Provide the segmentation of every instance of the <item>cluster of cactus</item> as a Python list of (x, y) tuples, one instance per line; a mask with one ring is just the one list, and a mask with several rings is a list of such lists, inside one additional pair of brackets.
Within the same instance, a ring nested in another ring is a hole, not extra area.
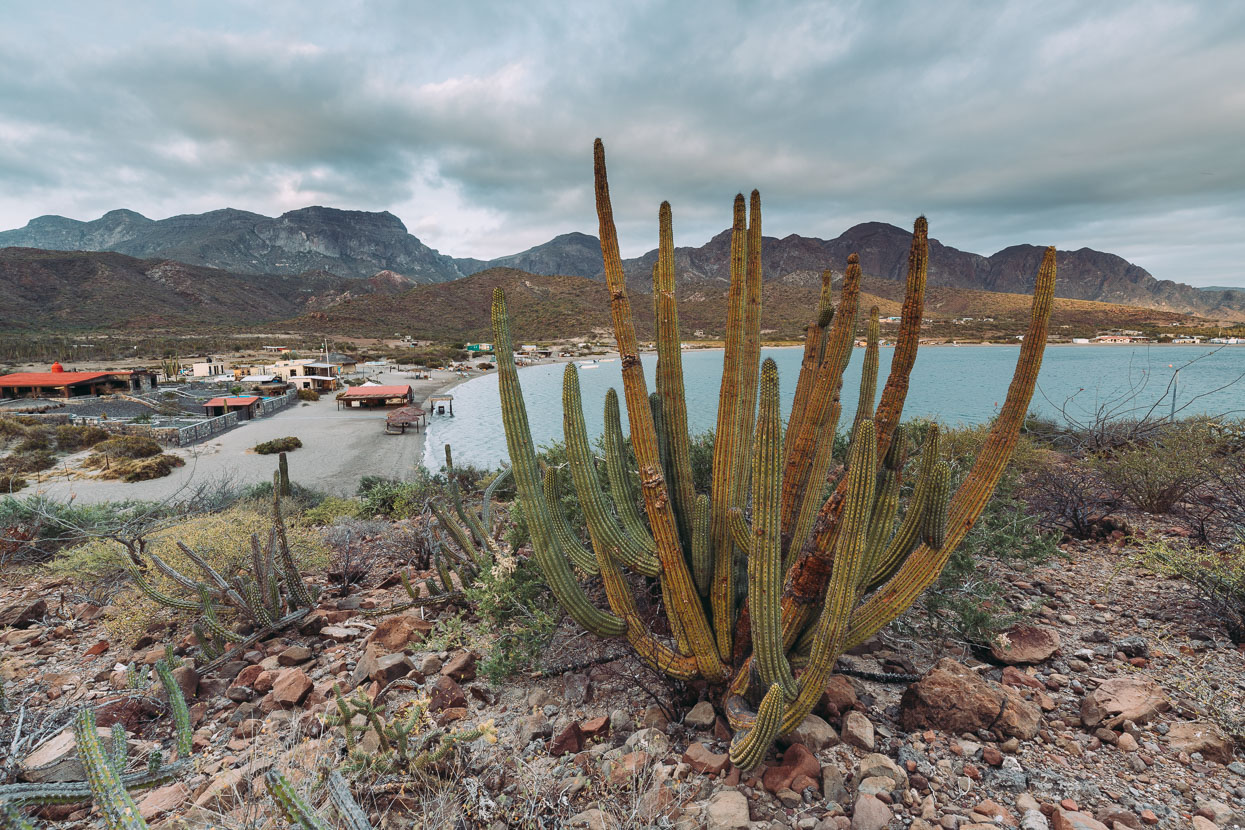
[[(198, 553), (184, 543), (178, 542), (180, 551), (203, 572), (205, 579), (199, 580), (188, 577), (141, 544), (138, 559), (145, 557), (163, 574), (186, 590), (194, 599), (166, 594), (148, 581), (138, 563), (127, 560), (127, 566), (135, 583), (146, 595), (160, 604), (183, 612), (196, 612), (200, 615), (193, 626), (197, 643), (209, 667), (219, 664), (231, 643), (234, 650), (297, 622), (313, 608), (318, 597), (318, 589), (304, 581), (289, 545), (281, 506), (282, 473), (274, 473), (272, 509), (273, 526), (266, 545), (262, 545), (258, 534), (251, 534), (251, 569), (227, 580)], [(229, 628), (220, 618), (224, 611), (251, 625), (254, 633), (245, 636)]]
[(87, 775), (86, 781), (0, 785), (0, 830), (33, 830), (33, 825), (18, 812), (17, 807), (27, 805), (66, 804), (92, 800), (98, 805), (107, 830), (140, 830), (147, 827), (137, 810), (131, 792), (162, 785), (183, 776), (191, 770), (192, 736), (189, 709), (166, 661), (162, 660), (155, 665), (156, 674), (166, 693), (174, 723), (176, 761), (164, 765), (162, 754), (157, 750), (149, 756), (146, 770), (127, 774), (128, 748), (125, 730), (119, 723), (113, 725), (110, 745), (106, 752), (100, 741), (93, 710), (83, 709), (74, 717), (73, 726), (78, 757)]
[(284, 775), (276, 770), (269, 770), (265, 776), (265, 786), (284, 819), (300, 830), (327, 830), (334, 825), (349, 830), (373, 830), (363, 811), (353, 797), (346, 782), (337, 770), (329, 771), (325, 785), (338, 817), (336, 825), (329, 824), (320, 815), (297, 791)]
[[(542, 482), (515, 365), (504, 293), (494, 292), (492, 318), (505, 432), (517, 489), (531, 531), (533, 554), (557, 600), (580, 625), (599, 636), (623, 636), (649, 665), (677, 679), (700, 679), (723, 691), (722, 706), (735, 732), (729, 755), (738, 768), (753, 769), (778, 737), (795, 729), (813, 709), (840, 653), (866, 640), (906, 610), (935, 578), (980, 515), (1013, 451), (1036, 381), (1047, 333), (1055, 280), (1054, 249), (1047, 249), (1036, 280), (1031, 319), (1007, 397), (972, 468), (952, 495), (947, 466), (939, 460), (938, 431), (930, 428), (915, 465), (916, 484), (901, 516), (899, 496), (909, 457), (901, 417), (919, 341), (928, 257), (928, 228), (924, 216), (915, 222), (903, 306), (889, 376), (875, 406), (879, 354), (877, 312), (870, 315), (861, 389), (844, 472), (831, 482), (832, 450), (841, 411), (842, 379), (855, 342), (861, 273), (857, 255), (849, 257), (837, 308), (832, 304), (830, 271), (823, 275), (821, 304), (806, 334), (791, 416), (784, 430), (780, 419), (778, 373), (772, 360), (760, 361), (761, 233), (759, 194), (735, 199), (724, 359), (710, 493), (698, 495), (693, 488), (675, 287), (672, 221), (668, 203), (659, 212), (659, 253), (653, 276), (657, 347), (656, 392), (650, 397), (641, 361), (611, 208), (602, 144), (594, 150), (596, 195), (602, 249), (644, 515), (636, 508), (614, 392), (605, 401), (605, 450), (612, 508), (595, 473), (584, 422), (576, 366), (567, 364), (564, 389), (564, 428), (569, 465), (592, 545), (590, 550), (566, 526), (547, 473)], [(633, 592), (643, 584), (625, 576), (622, 568), (657, 579), (670, 637), (665, 637), (642, 615)], [(599, 575), (609, 610), (593, 605), (581, 584), (581, 575)]]
[[(430, 772), (449, 757), (457, 746), (480, 738), (495, 739), (495, 730), (491, 722), (461, 730), (427, 729), (431, 722), (428, 713), (429, 700), (421, 699), (413, 700), (403, 712), (385, 720), (383, 695), (397, 685), (391, 684), (373, 700), (359, 689), (348, 699), (338, 684), (333, 688), (336, 710), (329, 713), (326, 723), (342, 729), (348, 756), (348, 768), (383, 773), (407, 772), (419, 773)], [(377, 749), (373, 752), (364, 751), (360, 746), (361, 736), (370, 730), (376, 737)], [(359, 718), (363, 719), (361, 724), (354, 722)]]

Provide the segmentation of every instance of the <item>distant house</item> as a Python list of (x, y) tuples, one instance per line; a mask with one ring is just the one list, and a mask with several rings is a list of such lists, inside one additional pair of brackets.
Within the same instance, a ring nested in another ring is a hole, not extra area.
[(191, 364), (191, 373), (193, 377), (200, 378), (214, 377), (225, 374), (227, 369), (227, 363), (223, 360), (212, 358), (205, 361), (197, 362)]
[(332, 364), (338, 367), (338, 375), (350, 375), (356, 373), (359, 362), (357, 358), (344, 353), (329, 353), (325, 362)]
[(412, 391), (410, 385), (394, 385), (390, 386), (366, 383), (348, 389), (338, 394), (336, 398), (338, 407), (355, 408), (389, 406), (406, 406), (412, 402)]
[(229, 396), (213, 398), (204, 403), (205, 413), (211, 417), (221, 416), (229, 412), (236, 412), (240, 420), (248, 420), (256, 416), (259, 404), (262, 399), (258, 396)]
[(0, 376), (0, 398), (75, 397), (140, 391), (156, 388), (158, 383), (156, 373), (140, 370), (109, 371), (99, 372), (67, 372), (60, 363), (52, 363), (49, 372), (30, 372), (16, 373)]
[(1108, 335), (1102, 335), (1092, 338), (1094, 342), (1102, 344), (1125, 344), (1133, 342), (1134, 338), (1129, 336), (1123, 335), (1110, 334)]
[(300, 359), (296, 360), (279, 361), (266, 369), (268, 373), (276, 375), (297, 389), (310, 389), (319, 392), (327, 392), (335, 390), (339, 386), (338, 365), (326, 362)]
[(491, 352), (493, 349), (493, 343), (469, 343), (465, 346), (467, 351), (475, 353), (484, 352)]

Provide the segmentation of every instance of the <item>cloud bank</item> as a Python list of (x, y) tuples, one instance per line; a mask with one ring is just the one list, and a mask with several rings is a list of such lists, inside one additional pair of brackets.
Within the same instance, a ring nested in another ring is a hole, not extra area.
[(234, 1), (207, 4), (43, 4), (9, 12), (0, 40), (0, 227), (19, 227), (36, 215), (56, 213), (86, 220), (122, 206), (155, 218), (228, 206), (271, 214), (312, 204), (394, 212), (424, 242), (448, 254), (485, 259), (519, 251), (567, 231), (597, 232), (591, 198), (591, 141), (605, 138), (624, 256), (655, 247), (657, 204), (667, 198), (674, 206), (677, 243), (698, 245), (729, 224), (733, 193), (759, 187), (766, 205), (766, 234), (833, 236), (856, 222), (878, 219), (905, 226), (923, 212), (943, 243), (986, 254), (1020, 242), (1112, 250), (1167, 279), (1203, 284), (1245, 284), (1245, 86), (1245, 5), (1207, 3), (811, 3), (633, 2), (616, 4), (363, 2), (328, 4)]

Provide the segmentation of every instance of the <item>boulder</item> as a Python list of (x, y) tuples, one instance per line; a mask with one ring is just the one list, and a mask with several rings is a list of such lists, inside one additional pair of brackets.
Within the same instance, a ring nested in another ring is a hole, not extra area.
[(1168, 743), (1176, 750), (1190, 754), (1197, 752), (1201, 753), (1204, 759), (1226, 765), (1232, 762), (1233, 754), (1233, 745), (1215, 725), (1195, 721), (1172, 724), (1167, 735)]
[(865, 715), (858, 711), (853, 710), (846, 713), (842, 719), (841, 730), (843, 743), (871, 752), (875, 746), (875, 731), (873, 725)]
[(858, 780), (874, 777), (883, 777), (891, 779), (894, 786), (890, 789), (899, 789), (906, 788), (908, 781), (908, 774), (894, 761), (885, 755), (878, 753), (866, 755), (859, 763), (856, 775)]
[(42, 620), (47, 611), (47, 602), (43, 599), (36, 599), (24, 598), (0, 607), (0, 628), (10, 627), (15, 628), (27, 628)]
[(1059, 634), (1053, 629), (1045, 626), (1017, 625), (1010, 629), (997, 639), (991, 650), (991, 654), (998, 662), (1010, 665), (1040, 663), (1049, 659), (1061, 646)]
[(773, 794), (785, 789), (797, 790), (793, 785), (798, 779), (806, 778), (816, 782), (820, 779), (821, 767), (816, 757), (802, 744), (797, 743), (792, 745), (783, 753), (781, 765), (767, 768), (762, 777), (762, 782), (765, 788)]
[(585, 741), (583, 733), (577, 722), (572, 722), (551, 740), (548, 747), (549, 754), (554, 757), (559, 757), (563, 755), (577, 753), (582, 750)]
[(728, 753), (714, 753), (702, 743), (696, 742), (689, 745), (682, 757), (682, 761), (686, 763), (694, 770), (701, 773), (711, 775), (721, 774), (730, 765)]
[(292, 708), (301, 705), (310, 693), (313, 687), (313, 682), (301, 669), (291, 668), (283, 671), (277, 676), (272, 688), (273, 699), (281, 708)]
[(286, 649), (278, 655), (278, 665), (284, 667), (291, 667), (306, 662), (312, 658), (313, 654), (311, 649), (304, 645), (295, 645)]
[(709, 799), (705, 812), (706, 820), (705, 824), (706, 830), (746, 830), (750, 825), (750, 818), (748, 800), (741, 792), (733, 789), (723, 789), (716, 793)]
[(691, 728), (699, 730), (707, 730), (713, 727), (716, 717), (713, 705), (707, 701), (700, 701), (684, 716), (684, 724)]
[(860, 794), (856, 799), (850, 826), (852, 830), (885, 830), (889, 825), (893, 817), (893, 813), (889, 807), (875, 796), (870, 794)]
[(1114, 730), (1128, 720), (1139, 724), (1147, 722), (1160, 713), (1170, 709), (1170, 704), (1158, 683), (1144, 673), (1106, 679), (1083, 699), (1080, 710), (1081, 721), (1089, 728), (1102, 724)]
[(1057, 807), (1050, 817), (1052, 830), (1111, 830), (1108, 826), (1089, 815), (1078, 811), (1067, 810), (1062, 807)]
[(900, 720), (904, 730), (936, 729), (956, 734), (988, 729), (1021, 739), (1031, 739), (1037, 734), (1041, 714), (1038, 707), (1024, 700), (1016, 690), (986, 680), (965, 666), (950, 658), (943, 658), (919, 680), (908, 687), (901, 700)]
[(435, 712), (447, 709), (458, 708), (465, 708), (467, 704), (467, 699), (461, 687), (451, 678), (447, 676), (442, 676), (437, 679), (430, 694), (429, 711)]
[(400, 652), (385, 655), (377, 659), (368, 677), (378, 683), (383, 687), (395, 680), (405, 676), (414, 669), (414, 662), (407, 656)]
[(175, 782), (143, 794), (137, 804), (140, 815), (145, 821), (150, 821), (159, 816), (177, 810), (190, 800), (191, 794), (183, 782)]
[(367, 639), (367, 645), (373, 645), (385, 652), (394, 652), (404, 650), (409, 643), (420, 640), (433, 628), (434, 623), (408, 614), (404, 614), (385, 618), (379, 622)]
[[(86, 773), (77, 756), (75, 735), (72, 729), (66, 729), (39, 746), (22, 761), (20, 776), (23, 780), (34, 783), (50, 783), (85, 780)], [(96, 728), (105, 752), (109, 752), (112, 741), (111, 731), (102, 727)]]
[(459, 682), (466, 682), (476, 678), (476, 655), (468, 651), (462, 651), (457, 653), (446, 662), (441, 670), (441, 674)]
[(810, 713), (786, 738), (787, 743), (799, 743), (804, 745), (814, 753), (836, 745), (840, 742), (839, 737), (832, 726), (820, 717)]
[(843, 675), (833, 675), (828, 679), (826, 687), (816, 709), (817, 713), (828, 720), (836, 720), (845, 712), (855, 707), (857, 703), (857, 697), (854, 688), (847, 677)]

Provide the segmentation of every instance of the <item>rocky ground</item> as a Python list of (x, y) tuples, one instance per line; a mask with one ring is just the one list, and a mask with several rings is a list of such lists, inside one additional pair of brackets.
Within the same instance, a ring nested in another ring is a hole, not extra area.
[[(564, 624), (541, 669), (494, 686), (477, 675), (477, 653), (443, 649), (433, 623), (454, 609), (369, 616), (406, 596), (389, 576), (398, 563), (378, 564), (369, 586), (341, 599), (328, 590), (301, 630), (274, 637), (212, 674), (199, 677), (187, 667), (176, 674), (192, 705), (196, 758), (193, 776), (137, 796), (140, 810), (154, 828), (281, 827), (260, 784), (263, 772), (276, 766), (319, 804), (316, 769), (345, 760), (342, 731), (325, 723), (335, 683), (375, 696), (392, 680), (384, 715), (392, 719), (416, 701), (429, 709), (418, 730), (484, 728), (484, 735), (415, 775), (354, 769), (356, 796), (376, 827), (807, 828), (982, 830), (986, 828), (1212, 828), (1245, 825), (1245, 767), (1230, 736), (1245, 734), (1245, 656), (1204, 613), (1188, 585), (1132, 567), (1119, 547), (1071, 543), (1066, 561), (1012, 577), (1008, 601), (1018, 606), (1043, 602), (1037, 616), (986, 653), (973, 653), (947, 641), (886, 635), (844, 658), (816, 712), (760, 770), (743, 776), (726, 759), (728, 732), (716, 703), (694, 688), (673, 689), (634, 661)], [(163, 655), (168, 629), (158, 625), (138, 642), (115, 642), (103, 625), (116, 608), (73, 603), (71, 587), (23, 575), (0, 590), (0, 673), (7, 703), (0, 715), (0, 775), (53, 781), (81, 777), (65, 725), (78, 706), (96, 706), (101, 727), (120, 721), (131, 736), (135, 769), (157, 744), (169, 751), (169, 721), (145, 678), (147, 668)], [(70, 805), (43, 808), (42, 820), (69, 828), (96, 826), (93, 807)], [(851, 676), (846, 671), (891, 673), (884, 681)], [(363, 755), (378, 754), (377, 740), (364, 736)]]

